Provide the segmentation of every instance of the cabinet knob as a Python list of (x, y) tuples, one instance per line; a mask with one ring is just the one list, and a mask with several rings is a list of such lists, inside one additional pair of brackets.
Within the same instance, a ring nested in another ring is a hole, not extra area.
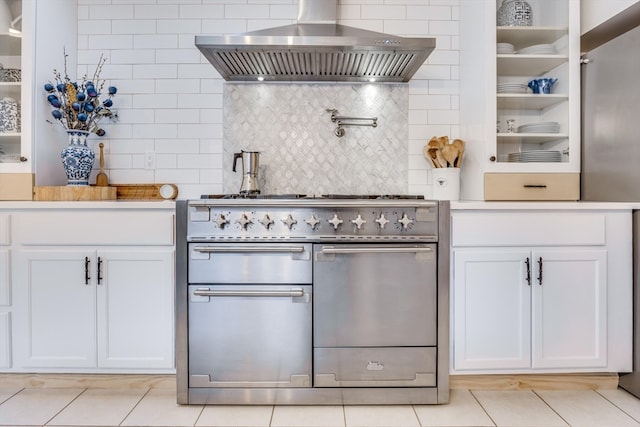
[(490, 156), (489, 160), (492, 162), (495, 162), (497, 158), (495, 157), (497, 156)]

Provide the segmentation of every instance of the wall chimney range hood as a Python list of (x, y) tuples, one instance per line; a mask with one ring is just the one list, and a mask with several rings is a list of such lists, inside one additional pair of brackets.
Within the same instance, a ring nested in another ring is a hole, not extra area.
[(435, 47), (435, 38), (405, 38), (336, 24), (337, 0), (299, 0), (298, 24), (290, 25), (233, 35), (216, 36), (202, 35), (195, 36), (195, 45), (222, 76), (228, 81), (351, 82), (408, 82)]

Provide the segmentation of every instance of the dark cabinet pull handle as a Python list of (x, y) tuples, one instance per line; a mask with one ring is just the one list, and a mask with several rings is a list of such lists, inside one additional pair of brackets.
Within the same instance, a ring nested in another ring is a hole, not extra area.
[(90, 261), (88, 257), (85, 257), (84, 263), (85, 271), (85, 285), (88, 285), (89, 283), (90, 278), (89, 273), (89, 265)]
[(528, 256), (525, 261), (526, 267), (526, 279), (528, 286), (531, 286), (531, 271), (530, 260)]
[(101, 268), (102, 264), (102, 260), (99, 256), (97, 259), (97, 284), (100, 285), (102, 281), (103, 277), (102, 276), (102, 272)]
[(543, 275), (543, 261), (541, 257), (540, 257), (538, 261), (538, 263), (539, 275), (537, 279), (539, 283), (539, 285), (542, 285)]
[(523, 187), (526, 188), (547, 188), (547, 185), (539, 184), (524, 184)]

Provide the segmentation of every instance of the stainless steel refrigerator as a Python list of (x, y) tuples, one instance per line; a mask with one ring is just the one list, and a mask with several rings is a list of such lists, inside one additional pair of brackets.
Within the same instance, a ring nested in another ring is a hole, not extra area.
[[(587, 201), (640, 202), (640, 25), (586, 53), (582, 58), (587, 60), (582, 67), (582, 152), (581, 199)], [(640, 398), (640, 238), (640, 211), (633, 211), (634, 286), (634, 338), (633, 373), (621, 374), (619, 382), (621, 387)]]

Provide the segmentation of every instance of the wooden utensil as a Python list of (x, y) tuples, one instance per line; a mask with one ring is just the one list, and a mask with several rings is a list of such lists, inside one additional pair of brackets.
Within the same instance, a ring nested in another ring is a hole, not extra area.
[(99, 144), (100, 152), (99, 162), (100, 166), (100, 171), (96, 177), (96, 186), (100, 186), (104, 187), (109, 185), (108, 181), (108, 177), (104, 171), (104, 160), (103, 149), (104, 145), (105, 144), (101, 143)]
[(429, 160), (434, 168), (440, 167), (436, 164), (436, 160), (435, 153), (432, 155), (430, 147), (426, 144), (423, 148), (423, 153), (425, 157)]
[(456, 167), (461, 167), (462, 159), (464, 151), (464, 141), (463, 141), (459, 139), (455, 139), (452, 143), (458, 150), (458, 154), (456, 162), (454, 165)]
[(455, 165), (458, 155), (458, 150), (455, 145), (449, 144), (444, 146), (441, 150), (443, 158), (445, 159), (448, 164), (447, 167), (455, 167)]

